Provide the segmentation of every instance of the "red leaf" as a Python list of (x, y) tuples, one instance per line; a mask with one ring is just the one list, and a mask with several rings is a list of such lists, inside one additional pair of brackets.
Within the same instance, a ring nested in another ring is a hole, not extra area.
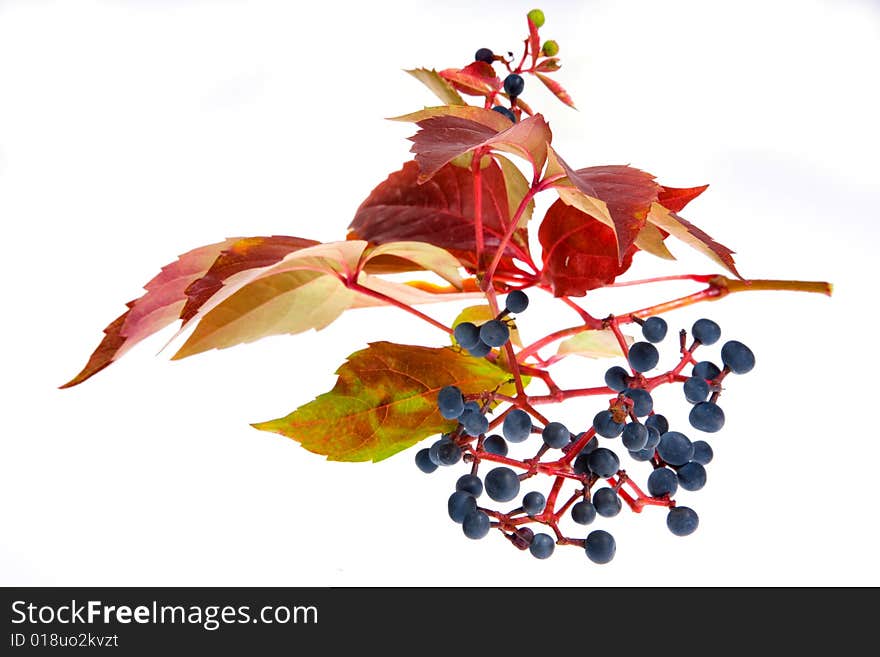
[[(471, 272), (476, 270), (476, 247), (473, 204), (474, 176), (470, 170), (452, 165), (443, 166), (427, 183), (418, 184), (419, 166), (412, 160), (375, 188), (357, 210), (350, 226), (349, 239), (362, 239), (378, 244), (395, 241), (423, 241), (445, 249), (455, 255)], [(497, 163), (493, 162), (481, 171), (482, 195), (482, 217), (486, 251), (496, 250), (510, 220), (507, 192), (503, 174)], [(527, 230), (518, 228), (499, 265), (499, 270), (509, 273), (523, 273), (514, 263), (513, 257), (530, 264)]]
[(484, 96), (498, 91), (501, 87), (501, 82), (492, 66), (486, 62), (478, 61), (470, 64), (462, 69), (450, 68), (440, 71), (439, 75), (448, 81), (459, 91), (469, 95)]
[(691, 201), (707, 189), (709, 185), (703, 185), (698, 187), (686, 188), (677, 188), (662, 186), (659, 189), (657, 200), (661, 205), (674, 212), (679, 212)]
[(607, 165), (584, 168), (574, 171), (557, 155), (556, 159), (566, 175), (570, 184), (589, 197), (603, 201), (613, 222), (618, 244), (618, 254), (621, 262), (646, 222), (652, 204), (657, 198), (659, 187), (654, 181), (654, 177), (650, 174), (635, 168), (623, 165)]
[(185, 290), (187, 301), (179, 316), (186, 322), (190, 320), (204, 303), (223, 287), (224, 282), (233, 275), (246, 270), (270, 266), (282, 260), (287, 254), (300, 249), (319, 244), (317, 241), (295, 237), (283, 236), (271, 236), (269, 237), (252, 237), (239, 239), (222, 251), (206, 273), (200, 278), (192, 282)]
[(538, 28), (532, 20), (527, 17), (529, 32), (528, 43), (533, 67), (541, 51), (540, 44), (540, 38)]
[(657, 203), (652, 206), (649, 216), (649, 221), (663, 231), (681, 240), (726, 268), (737, 277), (742, 278), (737, 270), (732, 256), (734, 252), (724, 245), (716, 241), (706, 233), (680, 216)]
[(561, 68), (561, 64), (559, 63), (559, 59), (554, 57), (546, 59), (536, 65), (535, 71), (542, 72), (553, 72), (558, 70)]
[(534, 73), (550, 91), (562, 102), (571, 107), (576, 109), (575, 105), (571, 97), (565, 89), (556, 81), (538, 72)]
[(224, 241), (195, 249), (180, 256), (177, 261), (163, 267), (160, 273), (145, 285), (146, 294), (127, 304), (129, 309), (104, 329), (105, 336), (80, 373), (61, 387), (66, 388), (81, 383), (106, 367), (141, 340), (169, 325), (177, 319), (186, 299), (185, 290), (195, 280), (203, 276), (220, 253), (240, 238), (232, 238)]
[(638, 250), (634, 245), (630, 245), (619, 264), (617, 245), (613, 230), (598, 220), (572, 206), (566, 204), (560, 199), (553, 203), (547, 212), (539, 229), (539, 240), (542, 246), (544, 268), (542, 274), (543, 282), (551, 285), (555, 296), (584, 296), (588, 290), (599, 288), (611, 283), (630, 266), (633, 254)]
[(542, 115), (538, 114), (515, 124), (507, 123), (508, 128), (500, 132), (479, 122), (455, 116), (441, 116), (417, 121), (420, 131), (410, 138), (414, 143), (411, 151), (417, 154), (415, 158), (420, 167), (420, 182), (424, 182), (443, 166), (457, 157), (480, 147), (516, 154), (528, 160), (536, 172), (542, 171), (547, 155), (547, 147), (552, 138), (552, 133)]

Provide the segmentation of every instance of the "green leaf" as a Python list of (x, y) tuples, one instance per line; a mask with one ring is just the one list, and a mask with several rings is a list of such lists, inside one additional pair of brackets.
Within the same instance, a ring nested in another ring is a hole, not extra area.
[(418, 68), (404, 71), (421, 82), (427, 87), (443, 102), (448, 105), (466, 105), (465, 101), (449, 82), (439, 75), (435, 69)]
[[(619, 357), (623, 355), (619, 344), (613, 332), (609, 329), (591, 330), (580, 333), (560, 343), (556, 353), (561, 356), (576, 355), (588, 358), (600, 358)], [(635, 341), (631, 337), (625, 335), (626, 343), (630, 345)]]
[(513, 388), (508, 373), (486, 360), (474, 358), (450, 348), (434, 348), (378, 342), (351, 355), (337, 371), (338, 379), (333, 389), (284, 417), (251, 425), (258, 429), (278, 433), (300, 442), (307, 450), (337, 461), (380, 461), (432, 435), (452, 430), (457, 423), (443, 419), (436, 408), (436, 395), (446, 385), (456, 385), (467, 395), (501, 387), (501, 391), (511, 395)]

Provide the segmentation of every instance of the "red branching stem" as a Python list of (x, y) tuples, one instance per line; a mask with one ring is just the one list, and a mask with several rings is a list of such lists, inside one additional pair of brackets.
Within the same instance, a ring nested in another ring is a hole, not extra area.
[(625, 337), (619, 327), (620, 322), (618, 318), (612, 316), (607, 322), (609, 328), (613, 332), (624, 357), (628, 357), (628, 344)]
[(577, 457), (580, 452), (590, 441), (594, 437), (596, 432), (594, 427), (590, 427), (581, 437), (572, 444), (568, 451), (558, 462), (560, 464), (568, 464)]
[(595, 318), (573, 301), (571, 298), (565, 296), (561, 298), (564, 303), (573, 309), (578, 313), (585, 325), (594, 329), (598, 329), (602, 328), (602, 321), (596, 318)]
[(506, 229), (505, 233), (496, 250), (493, 259), (490, 264), (482, 281), (482, 285), (484, 290), (492, 289), (492, 281), (496, 270), (518, 226), (523, 214), (529, 203), (541, 187), (533, 185), (524, 196), (517, 208)]
[(561, 390), (555, 394), (545, 395), (538, 395), (528, 396), (529, 403), (537, 405), (555, 403), (578, 397), (594, 396), (599, 395), (612, 395), (616, 393), (609, 388), (604, 386), (602, 387), (583, 388), (575, 389)]
[(343, 278), (341, 279), (347, 288), (383, 301), (388, 304), (399, 308), (407, 312), (416, 316), (448, 334), (452, 334), (452, 329), (409, 305), (382, 293), (364, 286), (354, 281), (350, 281)]
[(553, 510), (555, 506), (558, 495), (565, 481), (564, 476), (557, 476), (554, 482), (550, 492), (546, 498), (545, 513), (550, 513), (552, 518)]

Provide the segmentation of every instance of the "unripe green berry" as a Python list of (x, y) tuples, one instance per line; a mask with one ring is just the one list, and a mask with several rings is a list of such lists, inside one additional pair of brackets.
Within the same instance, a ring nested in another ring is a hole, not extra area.
[(527, 15), (529, 20), (531, 20), (534, 25), (539, 29), (545, 22), (545, 17), (543, 11), (540, 9), (533, 9)]
[(559, 50), (559, 44), (554, 40), (548, 40), (543, 43), (542, 49), (542, 54), (548, 57), (552, 57), (558, 54)]

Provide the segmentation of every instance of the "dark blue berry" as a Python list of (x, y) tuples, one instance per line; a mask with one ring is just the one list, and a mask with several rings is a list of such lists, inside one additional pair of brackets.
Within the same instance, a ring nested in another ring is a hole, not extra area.
[(568, 429), (562, 423), (556, 422), (549, 422), (542, 431), (542, 437), (546, 445), (552, 448), (561, 448), (569, 443), (571, 439), (571, 435)]
[(609, 449), (599, 447), (588, 455), (588, 464), (591, 471), (598, 476), (605, 478), (615, 475), (619, 469), (620, 465), (619, 459), (615, 453)]
[(677, 474), (679, 483), (683, 489), (690, 491), (696, 491), (702, 489), (706, 482), (707, 474), (703, 465), (695, 461), (692, 461), (678, 468)]
[(695, 511), (687, 507), (677, 506), (670, 509), (666, 520), (667, 526), (672, 533), (677, 536), (686, 536), (692, 533), (697, 529), (699, 522), (699, 518)]
[(531, 434), (532, 427), (531, 416), (521, 409), (514, 409), (507, 414), (502, 425), (502, 431), (506, 439), (513, 443), (517, 443), (525, 441)]
[(701, 343), (705, 345), (712, 345), (720, 339), (721, 331), (720, 326), (712, 320), (703, 318), (696, 321), (692, 328), (692, 336)]
[(427, 474), (434, 472), (439, 466), (431, 460), (429, 448), (423, 448), (418, 451), (415, 456), (415, 462), (419, 470)]
[(597, 490), (593, 493), (592, 500), (594, 506), (598, 514), (604, 517), (614, 517), (621, 511), (622, 503), (620, 498), (615, 490), (609, 487), (604, 487)]
[(661, 435), (669, 430), (669, 424), (667, 419), (662, 414), (652, 414), (644, 421), (647, 428), (655, 428)]
[(462, 523), (467, 515), (477, 510), (476, 499), (470, 494), (463, 491), (457, 491), (452, 493), (448, 500), (448, 513), (450, 518), (457, 523)]
[(593, 426), (599, 436), (609, 438), (613, 438), (620, 435), (624, 428), (624, 424), (615, 421), (612, 411), (605, 410), (598, 413), (594, 416), (593, 422)]
[(653, 457), (655, 452), (655, 448), (646, 448), (636, 451), (630, 451), (629, 453), (632, 458), (637, 461), (641, 462), (645, 462), (650, 461)]
[(600, 564), (605, 564), (611, 561), (614, 557), (616, 550), (616, 542), (611, 534), (603, 530), (593, 530), (587, 537), (585, 541), (585, 550), (589, 559), (595, 563)]
[(494, 434), (485, 438), (483, 444), (483, 448), (486, 452), (502, 456), (506, 456), (508, 453), (508, 447), (506, 441), (501, 436)]
[(679, 432), (673, 431), (669, 431), (661, 436), (661, 440), (657, 447), (657, 452), (662, 460), (671, 465), (683, 465), (691, 460), (694, 451), (693, 446), (688, 437)]
[(620, 392), (626, 389), (629, 379), (629, 375), (625, 369), (619, 366), (614, 366), (605, 371), (604, 380), (607, 386), (616, 392)]
[(635, 342), (629, 349), (628, 360), (634, 371), (641, 373), (646, 372), (656, 367), (659, 362), (659, 353), (656, 347), (652, 344), (648, 342)]
[(467, 434), (471, 436), (478, 436), (488, 430), (489, 423), (487, 417), (480, 412), (475, 412), (467, 410), (461, 415), (459, 420)]
[(586, 474), (589, 470), (589, 454), (579, 454), (572, 463), (572, 469), (575, 474)]
[(484, 511), (477, 510), (469, 513), (463, 518), (462, 527), (465, 536), (472, 539), (480, 539), (484, 537), (489, 533), (491, 526), (491, 522), (488, 515)]
[(460, 389), (454, 386), (446, 386), (439, 391), (437, 400), (438, 406), (441, 416), (448, 420), (457, 419), (462, 413), (464, 409), (464, 401)]
[(642, 329), (642, 333), (645, 339), (653, 343), (661, 342), (666, 336), (668, 328), (666, 321), (659, 317), (650, 317), (643, 322)]
[(461, 491), (469, 493), (475, 498), (479, 497), (483, 491), (483, 486), (482, 482), (478, 476), (471, 474), (467, 474), (460, 476), (456, 483), (456, 491)]
[(517, 497), (520, 489), (520, 482), (518, 477), (514, 471), (508, 467), (500, 466), (489, 471), (486, 475), (484, 481), (485, 490), (489, 497), (498, 502), (507, 502)]
[(479, 342), (479, 328), (474, 324), (470, 322), (463, 322), (455, 326), (453, 333), (455, 339), (462, 348), (469, 349), (477, 346)]
[(571, 511), (572, 520), (577, 523), (583, 525), (589, 525), (596, 519), (597, 512), (595, 507), (591, 501), (583, 500), (573, 505)]
[(446, 466), (454, 465), (460, 461), (462, 457), (462, 453), (460, 447), (451, 441), (445, 441), (439, 446), (438, 445), (437, 454), (439, 465)]
[(693, 442), (694, 452), (692, 460), (703, 465), (706, 465), (712, 461), (714, 455), (711, 446), (705, 441), (699, 440)]
[(491, 347), (499, 347), (505, 344), (509, 338), (510, 334), (509, 327), (503, 322), (499, 320), (491, 320), (480, 326), (480, 339), (485, 343)]
[(474, 347), (466, 348), (469, 354), (473, 357), (481, 358), (487, 356), (491, 351), (491, 347), (480, 339)]
[(718, 405), (713, 402), (702, 402), (695, 405), (691, 410), (689, 414), (689, 422), (695, 428), (701, 431), (712, 433), (719, 431), (723, 426), (725, 422), (724, 412)]
[(495, 111), (509, 119), (511, 122), (516, 123), (516, 117), (514, 113), (509, 109), (500, 105), (498, 105), (491, 108)]
[(686, 400), (692, 404), (706, 401), (710, 393), (710, 387), (706, 380), (700, 377), (692, 376), (687, 379), (683, 385), (683, 390)]
[(733, 340), (727, 342), (722, 346), (721, 353), (721, 359), (725, 366), (734, 374), (744, 374), (752, 370), (755, 365), (755, 357), (752, 351), (745, 345), (738, 341)]
[(708, 380), (714, 380), (721, 372), (720, 368), (710, 361), (701, 361), (696, 364), (692, 370), (692, 376), (702, 378)]
[(523, 498), (522, 506), (525, 513), (531, 516), (539, 514), (544, 510), (546, 503), (545, 497), (541, 492), (533, 491), (526, 494)]
[(645, 448), (648, 437), (648, 429), (642, 424), (633, 422), (626, 425), (622, 433), (622, 441), (624, 446), (630, 451), (637, 451)]
[(474, 61), (479, 61), (487, 63), (492, 64), (494, 60), (494, 54), (492, 50), (488, 48), (479, 48), (476, 52), (474, 57)]
[(545, 533), (538, 533), (533, 536), (529, 546), (530, 553), (535, 557), (541, 559), (549, 558), (553, 553), (555, 546), (555, 542), (552, 537)]
[(631, 388), (623, 391), (624, 396), (633, 400), (633, 412), (639, 417), (643, 417), (649, 415), (653, 409), (653, 399), (648, 391), (640, 388)]
[(660, 442), (661, 436), (660, 432), (653, 426), (649, 427), (646, 425), (647, 430), (648, 434), (645, 445), (643, 449), (649, 449), (654, 450)]
[(664, 495), (673, 496), (677, 490), (679, 483), (678, 478), (675, 472), (668, 468), (656, 468), (649, 476), (647, 484), (649, 493), (654, 497), (658, 497)]
[(503, 84), (505, 93), (512, 97), (516, 97), (520, 95), (524, 89), (524, 79), (519, 75), (511, 72), (505, 79)]
[(526, 310), (529, 304), (529, 299), (526, 293), (521, 290), (513, 290), (506, 296), (505, 305), (506, 310), (512, 313), (520, 313)]

